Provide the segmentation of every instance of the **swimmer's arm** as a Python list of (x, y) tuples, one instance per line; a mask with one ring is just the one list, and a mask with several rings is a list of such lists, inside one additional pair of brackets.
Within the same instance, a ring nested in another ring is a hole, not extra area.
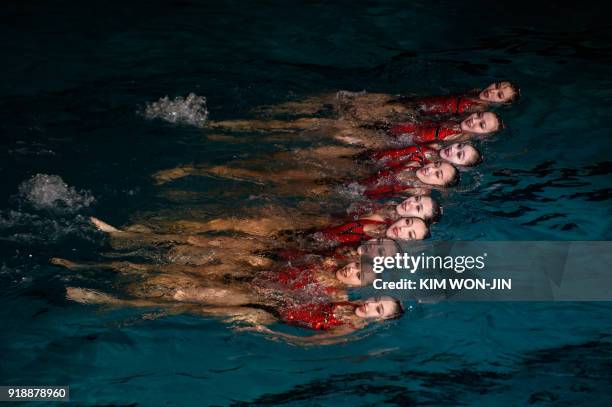
[(241, 329), (246, 330), (255, 331), (269, 335), (274, 339), (280, 339), (292, 344), (301, 345), (328, 345), (346, 342), (349, 340), (346, 336), (355, 331), (355, 329), (348, 326), (342, 326), (324, 332), (320, 332), (309, 336), (301, 336), (293, 335), (273, 330), (263, 325), (258, 325), (254, 327)]

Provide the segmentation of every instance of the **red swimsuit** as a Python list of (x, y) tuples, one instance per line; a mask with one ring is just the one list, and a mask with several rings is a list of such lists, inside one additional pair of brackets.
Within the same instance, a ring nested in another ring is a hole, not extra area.
[(316, 275), (317, 272), (328, 272), (332, 274), (333, 270), (327, 269), (326, 271), (323, 265), (311, 264), (299, 266), (288, 266), (277, 272), (271, 278), (284, 287), (290, 290), (301, 290), (308, 286), (316, 288), (316, 292), (322, 292), (325, 294), (332, 294), (338, 292), (338, 289), (333, 287), (325, 287), (317, 280)]
[(383, 161), (385, 166), (391, 168), (397, 167), (408, 162), (417, 162), (422, 165), (430, 163), (430, 161), (427, 156), (429, 154), (436, 153), (436, 151), (430, 148), (423, 146), (409, 146), (404, 148), (380, 150), (369, 154), (372, 159)]
[(280, 259), (288, 261), (294, 261), (301, 260), (310, 255), (316, 255), (324, 257), (330, 257), (340, 261), (349, 260), (350, 258), (344, 250), (340, 247), (335, 247), (333, 248), (327, 248), (320, 250), (311, 250), (289, 249), (282, 249), (275, 252), (275, 253)]
[(370, 224), (383, 225), (389, 225), (389, 221), (381, 221), (365, 219), (353, 221), (337, 226), (324, 229), (318, 232), (324, 239), (343, 245), (348, 245), (357, 244), (363, 241), (374, 238), (373, 236), (369, 236), (365, 231), (365, 226)]
[(366, 187), (364, 195), (371, 198), (376, 199), (402, 192), (415, 188), (415, 186), (403, 184), (396, 179), (396, 175), (404, 171), (415, 171), (419, 168), (412, 167), (410, 162), (391, 168), (379, 171), (374, 175), (363, 180), (359, 183)]
[(431, 122), (418, 124), (414, 123), (404, 123), (396, 125), (390, 128), (389, 133), (393, 136), (397, 137), (406, 134), (412, 134), (412, 141), (417, 144), (426, 144), (438, 141), (442, 141), (453, 135), (461, 134), (462, 130), (458, 126), (459, 122), (453, 122), (450, 124), (442, 125)]
[(282, 318), (286, 323), (316, 330), (328, 330), (334, 327), (346, 325), (347, 323), (335, 317), (334, 312), (335, 308), (342, 305), (354, 305), (349, 302), (338, 302), (336, 303), (314, 303), (280, 309), (279, 312)]
[(474, 107), (480, 107), (484, 105), (484, 103), (478, 100), (459, 95), (451, 95), (447, 96), (443, 96), (422, 98), (417, 99), (416, 102), (420, 114), (425, 115), (450, 114), (461, 114), (472, 111)]

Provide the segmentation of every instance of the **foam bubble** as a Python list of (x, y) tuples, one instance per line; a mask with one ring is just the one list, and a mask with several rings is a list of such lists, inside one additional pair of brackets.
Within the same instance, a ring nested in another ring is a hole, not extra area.
[(360, 96), (365, 95), (367, 92), (365, 90), (354, 92), (355, 91), (340, 90), (336, 93), (335, 97), (337, 100), (350, 99)]
[(36, 209), (73, 213), (92, 204), (96, 200), (89, 191), (78, 191), (74, 188), (69, 186), (57, 175), (38, 174), (28, 180), (23, 182), (19, 187), (19, 197)]
[(172, 100), (167, 96), (161, 98), (156, 102), (147, 104), (143, 113), (144, 116), (149, 119), (161, 119), (171, 123), (180, 123), (192, 125), (199, 127), (203, 127), (208, 119), (209, 111), (207, 110), (206, 99), (205, 97), (195, 95), (194, 93), (190, 93), (187, 97), (177, 97)]

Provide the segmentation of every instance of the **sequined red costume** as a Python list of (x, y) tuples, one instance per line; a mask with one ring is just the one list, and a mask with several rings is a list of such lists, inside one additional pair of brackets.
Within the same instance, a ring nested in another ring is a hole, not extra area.
[(365, 226), (373, 224), (376, 225), (387, 225), (390, 223), (386, 221), (371, 220), (367, 219), (362, 219), (353, 221), (337, 226), (324, 229), (318, 232), (324, 239), (344, 245), (357, 244), (363, 241), (375, 238), (369, 235), (365, 232)]
[(469, 113), (485, 106), (485, 102), (460, 95), (449, 95), (447, 96), (443, 96), (420, 98), (415, 100), (415, 103), (420, 114), (425, 115), (433, 115), (446, 114), (448, 115)]
[(397, 167), (408, 162), (416, 162), (422, 165), (430, 163), (428, 155), (437, 154), (436, 150), (423, 146), (415, 145), (396, 149), (390, 149), (375, 151), (370, 154), (371, 159), (382, 161), (386, 167), (392, 168)]
[(389, 130), (390, 135), (397, 137), (406, 134), (412, 134), (412, 141), (417, 144), (426, 144), (438, 141), (443, 141), (449, 137), (455, 135), (463, 133), (459, 126), (459, 122), (448, 122), (442, 125), (437, 123), (428, 122), (419, 124), (413, 123), (403, 123), (392, 126)]
[(297, 290), (302, 289), (308, 286), (320, 289), (327, 294), (331, 294), (338, 291), (338, 289), (331, 287), (323, 287), (316, 277), (317, 273), (321, 272), (326, 273), (332, 273), (333, 270), (318, 263), (296, 266), (288, 266), (271, 275), (271, 280), (278, 283), (289, 290)]
[(348, 302), (340, 302), (336, 303), (319, 303), (303, 304), (298, 306), (282, 308), (278, 311), (284, 322), (294, 325), (317, 330), (326, 330), (343, 325), (347, 325), (347, 323), (335, 317), (334, 312), (338, 306), (349, 305), (355, 307), (355, 305)]
[(360, 182), (361, 185), (365, 186), (364, 195), (371, 198), (377, 199), (416, 188), (414, 186), (405, 184), (396, 178), (398, 174), (405, 171), (415, 171), (420, 167), (415, 167), (411, 166), (412, 162), (408, 162), (392, 168), (382, 170)]

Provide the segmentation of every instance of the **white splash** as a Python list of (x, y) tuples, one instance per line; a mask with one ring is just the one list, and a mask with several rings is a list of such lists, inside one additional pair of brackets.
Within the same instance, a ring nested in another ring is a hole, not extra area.
[(143, 113), (144, 116), (149, 119), (161, 119), (171, 123), (182, 123), (192, 125), (199, 127), (204, 127), (209, 115), (207, 108), (205, 97), (195, 95), (194, 93), (190, 93), (187, 97), (177, 97), (171, 100), (168, 96), (162, 97), (156, 102), (147, 104)]
[(36, 209), (42, 209), (73, 213), (92, 204), (96, 200), (89, 191), (78, 191), (74, 188), (67, 185), (60, 176), (54, 175), (38, 174), (28, 180), (23, 182), (19, 187), (19, 197)]
[(335, 98), (338, 100), (342, 100), (355, 98), (359, 96), (365, 95), (367, 92), (364, 90), (355, 92), (353, 91), (344, 90), (340, 90), (336, 93)]

